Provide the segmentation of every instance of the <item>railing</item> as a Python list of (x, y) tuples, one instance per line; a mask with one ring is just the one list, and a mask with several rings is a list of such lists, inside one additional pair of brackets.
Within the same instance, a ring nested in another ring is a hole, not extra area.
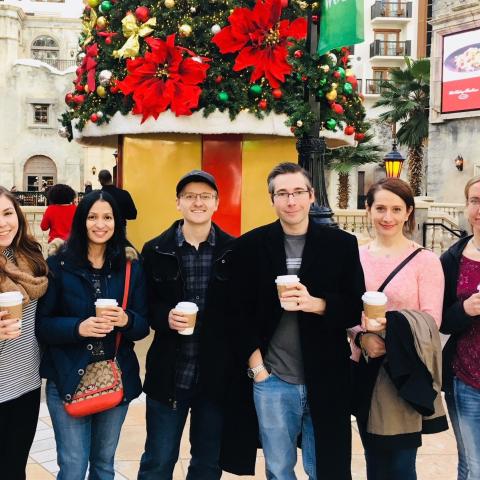
[[(47, 201), (46, 192), (40, 191), (41, 192), (27, 191), (16, 191), (18, 192), (13, 192), (19, 202), (23, 206), (47, 206)], [(79, 202), (84, 195), (84, 192), (78, 192), (77, 196)]]
[(462, 229), (452, 220), (450, 216), (444, 213), (438, 213), (430, 212), (428, 218), (429, 222), (425, 222), (422, 226), (423, 245), (440, 255), (450, 247), (457, 240), (467, 235), (466, 231)]
[(387, 56), (402, 57), (411, 55), (411, 40), (401, 41), (388, 41), (376, 40), (370, 44), (370, 58), (377, 56)]
[(365, 209), (338, 209), (334, 211), (334, 218), (340, 229), (344, 230), (357, 236), (359, 243), (364, 243), (370, 239), (369, 225)]
[(429, 211), (433, 213), (443, 213), (451, 217), (454, 222), (461, 227), (464, 223), (464, 216), (465, 206), (464, 204), (450, 203), (431, 203), (433, 204), (429, 207)]
[(377, 1), (371, 7), (371, 19), (380, 17), (412, 18), (412, 2), (385, 2)]
[(365, 94), (375, 94), (380, 95), (383, 91), (383, 87), (380, 85), (386, 80), (382, 79), (366, 79), (365, 82)]
[(46, 207), (38, 206), (22, 206), (22, 210), (25, 216), (30, 229), (30, 233), (34, 235), (37, 241), (42, 245), (42, 249), (45, 257), (47, 255), (48, 237), (48, 232), (43, 232), (40, 227), (41, 220), (46, 209)]
[(58, 70), (63, 71), (71, 67), (77, 66), (78, 62), (74, 59), (62, 59), (48, 58), (45, 58), (41, 59), (37, 59), (57, 69)]

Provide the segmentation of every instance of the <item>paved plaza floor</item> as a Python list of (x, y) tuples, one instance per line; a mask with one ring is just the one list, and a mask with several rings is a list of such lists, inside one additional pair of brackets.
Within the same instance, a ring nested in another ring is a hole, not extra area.
[[(123, 427), (115, 462), (116, 480), (136, 480), (137, 471), (145, 440), (145, 398), (143, 395), (132, 403)], [(452, 430), (438, 434), (423, 436), (424, 444), (419, 451), (417, 462), (418, 480), (455, 480), (457, 460), (455, 442)], [(54, 435), (46, 403), (42, 401), (39, 420), (35, 439), (30, 454), (27, 470), (27, 480), (50, 480), (55, 478), (58, 467), (56, 461), (56, 453)], [(354, 480), (361, 480), (366, 479), (363, 451), (355, 422), (352, 420), (353, 440), (352, 471)], [(181, 480), (185, 479), (188, 467), (189, 457), (188, 428), (187, 424), (182, 440), (180, 452), (180, 459), (176, 466), (174, 474), (174, 480)], [(263, 454), (259, 449), (257, 462), (256, 475), (252, 477), (242, 477), (246, 479), (265, 479)], [(136, 349), (143, 369), (145, 361), (145, 353), (152, 338), (148, 338), (138, 344)], [(296, 470), (298, 479), (307, 479), (301, 464), (301, 456), (299, 450), (299, 459)], [(243, 478), (224, 473), (222, 479)]]

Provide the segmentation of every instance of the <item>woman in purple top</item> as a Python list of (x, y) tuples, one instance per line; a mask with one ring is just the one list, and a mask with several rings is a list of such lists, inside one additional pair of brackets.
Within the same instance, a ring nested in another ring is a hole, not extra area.
[(458, 457), (458, 480), (480, 480), (480, 393), (480, 175), (468, 181), (465, 187), (466, 214), (474, 235), (461, 239), (442, 255), (441, 260), (445, 276), (445, 292), (441, 332), (451, 335), (443, 351), (443, 387), (452, 424), (457, 441)]

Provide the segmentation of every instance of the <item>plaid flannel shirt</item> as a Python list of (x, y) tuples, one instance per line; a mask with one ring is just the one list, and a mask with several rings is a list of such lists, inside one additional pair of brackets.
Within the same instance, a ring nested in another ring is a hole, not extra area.
[(199, 343), (199, 335), (201, 327), (201, 320), (204, 310), (207, 290), (210, 279), (215, 243), (215, 231), (212, 225), (210, 232), (206, 241), (200, 243), (198, 250), (186, 241), (182, 229), (183, 224), (180, 223), (177, 230), (177, 244), (180, 250), (182, 275), (185, 283), (185, 291), (186, 297), (184, 300), (196, 303), (199, 309), (199, 313), (193, 335), (189, 336), (183, 336), (181, 339), (180, 355), (177, 361), (176, 376), (176, 388), (185, 389), (189, 389), (196, 385), (198, 381), (198, 365)]

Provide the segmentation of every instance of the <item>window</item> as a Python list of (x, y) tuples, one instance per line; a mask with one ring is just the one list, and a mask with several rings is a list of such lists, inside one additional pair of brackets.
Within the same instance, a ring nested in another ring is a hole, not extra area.
[(49, 121), (48, 114), (49, 109), (49, 105), (47, 104), (32, 104), (33, 110), (33, 123), (35, 124), (39, 124), (48, 125)]
[(24, 167), (24, 182), (23, 191), (43, 191), (47, 187), (53, 185), (57, 182), (57, 170), (54, 162), (49, 157), (43, 156), (34, 156), (27, 161)]
[(31, 49), (32, 55), (33, 58), (39, 60), (49, 63), (53, 62), (59, 58), (59, 48), (56, 40), (49, 36), (40, 36), (33, 41)]
[(375, 30), (375, 40), (379, 40), (379, 47), (380, 51), (378, 53), (379, 55), (388, 56), (394, 56), (398, 55), (400, 30)]

